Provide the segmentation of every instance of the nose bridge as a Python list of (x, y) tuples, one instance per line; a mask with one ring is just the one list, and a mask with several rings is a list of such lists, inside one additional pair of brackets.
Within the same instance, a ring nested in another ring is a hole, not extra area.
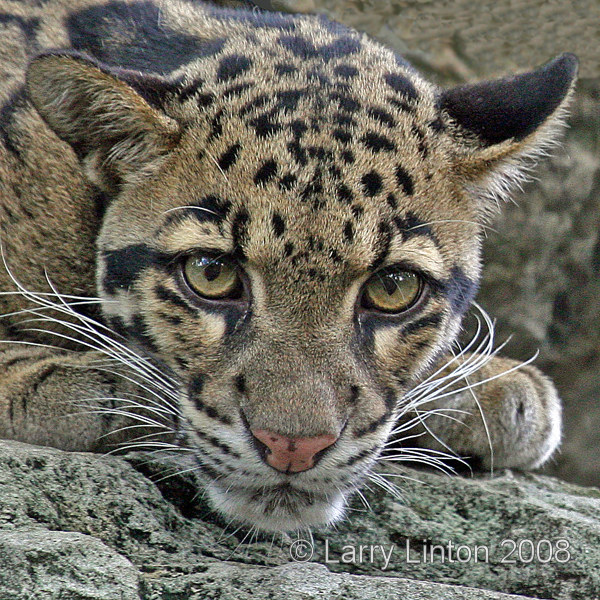
[(332, 354), (322, 353), (324, 341), (317, 339), (300, 341), (287, 336), (262, 345), (246, 364), (244, 376), (247, 385), (241, 407), (251, 430), (265, 430), (289, 438), (311, 438), (325, 435), (338, 436), (345, 420), (341, 399), (343, 392), (336, 384), (335, 370), (343, 366), (332, 360)]

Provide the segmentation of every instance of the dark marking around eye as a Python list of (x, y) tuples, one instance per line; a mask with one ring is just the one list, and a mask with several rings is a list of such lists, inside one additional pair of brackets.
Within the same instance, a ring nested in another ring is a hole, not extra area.
[(387, 84), (395, 91), (401, 94), (411, 100), (417, 99), (417, 93), (415, 88), (411, 81), (406, 76), (396, 73), (387, 73), (384, 78)]
[(396, 145), (388, 138), (384, 136), (377, 134), (374, 132), (369, 132), (365, 134), (361, 140), (367, 148), (371, 149), (374, 152), (386, 151), (391, 152), (396, 150)]
[(365, 174), (361, 179), (365, 192), (367, 196), (371, 197), (375, 196), (380, 193), (383, 187), (383, 182), (381, 177), (376, 171), (372, 171)]
[(239, 153), (241, 149), (241, 145), (237, 143), (226, 150), (221, 156), (218, 161), (219, 167), (224, 171), (226, 171), (233, 166), (239, 157)]
[(246, 256), (243, 247), (247, 233), (247, 228), (250, 218), (250, 216), (246, 210), (240, 210), (234, 217), (232, 225), (232, 235), (234, 248), (234, 256), (241, 260), (245, 260)]
[(244, 56), (236, 54), (233, 54), (223, 58), (220, 62), (217, 73), (217, 81), (222, 82), (238, 77), (251, 68), (253, 62), (248, 58)]
[(347, 221), (345, 225), (343, 233), (348, 243), (351, 243), (354, 239), (354, 227), (352, 222), (351, 221)]
[(470, 305), (476, 295), (478, 283), (468, 278), (460, 266), (456, 265), (451, 270), (451, 274), (447, 281), (443, 285), (443, 290), (449, 301), (452, 309), (456, 314), (460, 315), (464, 313)]
[(398, 165), (396, 169), (396, 179), (406, 195), (410, 196), (414, 194), (414, 184), (413, 180), (406, 170), (402, 166)]
[(276, 176), (278, 167), (277, 163), (273, 160), (270, 160), (263, 163), (255, 175), (254, 179), (254, 183), (258, 185), (264, 185)]
[(286, 227), (283, 219), (278, 213), (274, 213), (272, 219), (272, 223), (275, 234), (277, 237), (281, 237), (285, 231)]
[(369, 270), (374, 271), (380, 266), (388, 255), (392, 237), (390, 226), (386, 222), (382, 221), (379, 224), (378, 229), (379, 233), (375, 249), (375, 256), (369, 267)]

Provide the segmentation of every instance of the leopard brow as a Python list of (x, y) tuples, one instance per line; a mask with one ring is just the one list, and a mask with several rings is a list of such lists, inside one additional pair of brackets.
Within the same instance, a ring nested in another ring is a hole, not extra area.
[(447, 277), (448, 273), (441, 255), (435, 243), (425, 237), (411, 238), (405, 241), (399, 236), (392, 240), (389, 247), (387, 255), (382, 265), (383, 268), (398, 264), (407, 266), (422, 272), (433, 280), (441, 281)]

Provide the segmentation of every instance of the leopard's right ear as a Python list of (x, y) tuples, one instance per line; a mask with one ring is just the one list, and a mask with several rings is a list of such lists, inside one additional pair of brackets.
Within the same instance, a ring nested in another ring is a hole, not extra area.
[[(87, 174), (94, 183), (108, 193), (116, 193), (124, 181), (145, 171), (174, 147), (180, 137), (180, 125), (148, 101), (121, 76), (119, 70), (112, 70), (79, 53), (45, 53), (31, 61), (27, 74), (27, 85), (29, 96), (38, 112), (58, 137), (70, 144), (84, 165)], [(139, 83), (144, 76), (137, 75)], [(154, 76), (147, 76), (154, 81)]]
[(567, 106), (574, 89), (578, 66), (577, 58), (573, 54), (566, 53), (535, 70), (510, 77), (465, 85), (443, 91), (438, 99), (441, 120), (454, 143), (455, 171), (461, 175), (464, 183), (482, 200), (482, 210), (486, 210), (490, 203), (485, 200), (505, 198), (513, 184), (523, 179), (532, 159), (539, 155), (543, 155), (547, 147), (556, 141), (563, 124)]

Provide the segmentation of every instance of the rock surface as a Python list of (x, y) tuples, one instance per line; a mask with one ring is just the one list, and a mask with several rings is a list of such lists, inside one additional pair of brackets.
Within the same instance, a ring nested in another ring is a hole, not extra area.
[(189, 476), (163, 477), (186, 466), (174, 459), (132, 455), (128, 460), (35, 447), (13, 442), (0, 443), (0, 599), (5, 600), (134, 600), (276, 599), (405, 600), (541, 598), (563, 600), (598, 600), (600, 593), (600, 491), (566, 484), (545, 476), (504, 472), (495, 477), (461, 478), (416, 471), (397, 472), (407, 477), (394, 479), (401, 491), (402, 502), (384, 492), (368, 492), (369, 511), (356, 500), (347, 520), (334, 530), (314, 532), (311, 543), (308, 534), (262, 536), (224, 523), (199, 500)]

